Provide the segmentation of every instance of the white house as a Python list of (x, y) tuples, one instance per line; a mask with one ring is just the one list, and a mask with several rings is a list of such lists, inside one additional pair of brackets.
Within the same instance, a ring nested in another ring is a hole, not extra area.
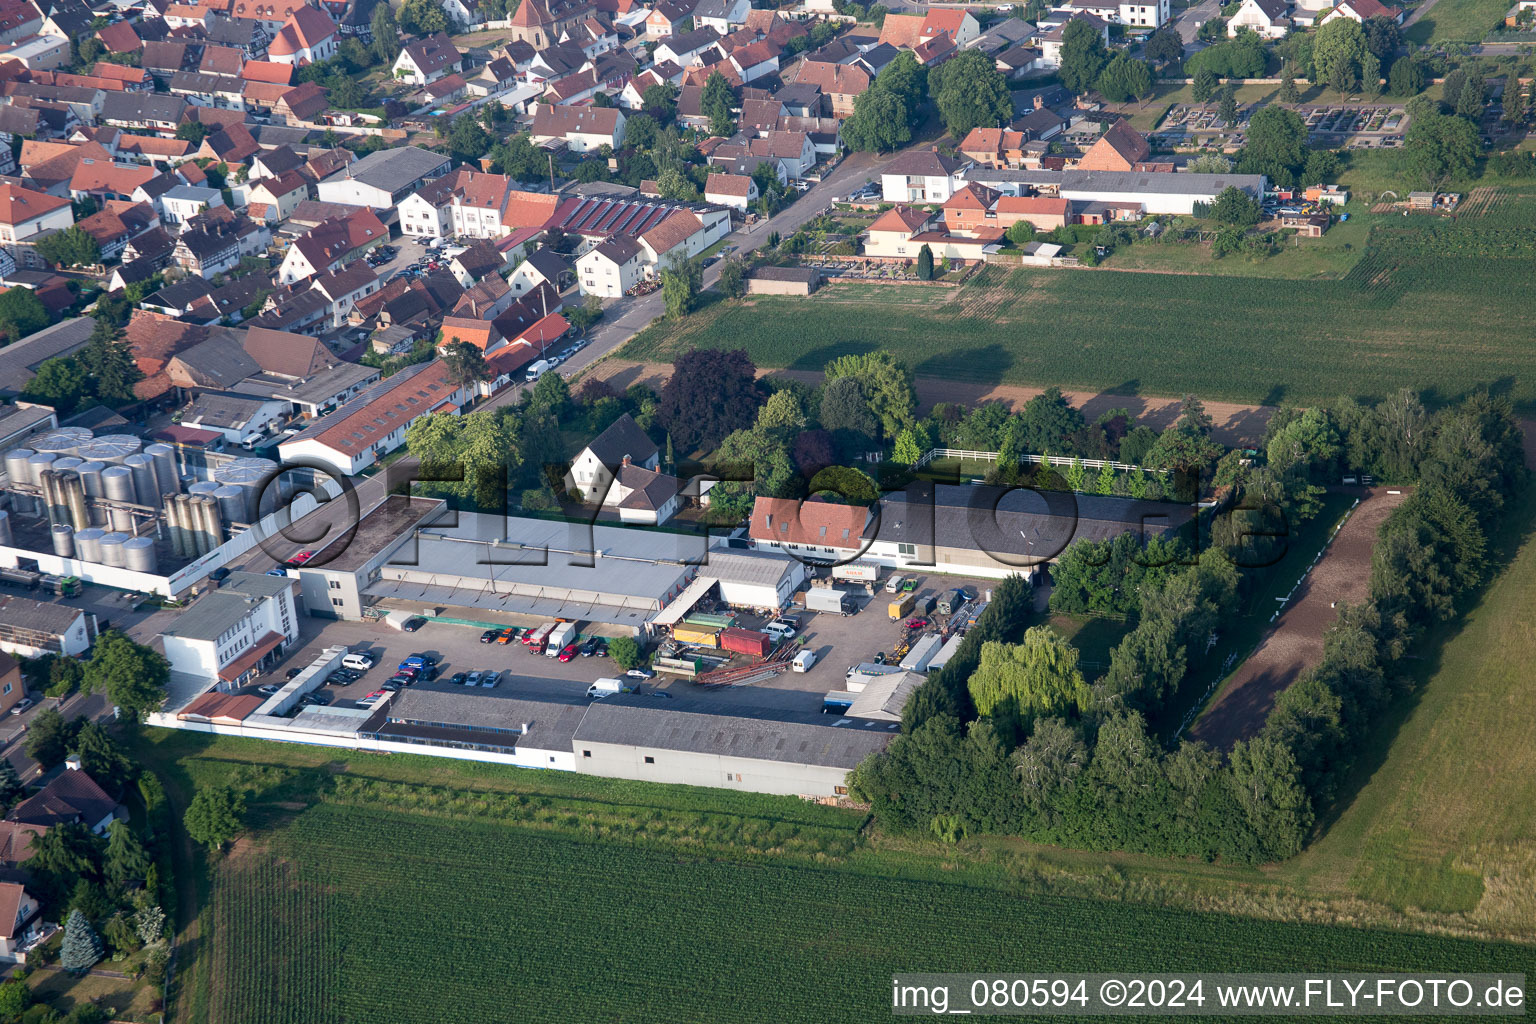
[(710, 173), (707, 180), (704, 194), (705, 201), (745, 212), (760, 195), (755, 180), (749, 176), (725, 173)]
[(0, 188), (0, 246), (8, 250), (18, 266), (29, 267), (44, 266), (45, 262), (35, 251), (31, 243), (38, 235), (68, 228), (74, 223), (74, 219), (70, 200), (10, 184), (2, 184)]
[(574, 275), (574, 268), (564, 257), (548, 248), (540, 248), (528, 256), (507, 279), (507, 283), (514, 295), (520, 296), (534, 291), (541, 284), (546, 283), (558, 293)]
[(701, 0), (693, 14), (693, 20), (696, 27), (712, 29), (724, 36), (745, 25), (751, 6), (750, 0)]
[(971, 165), (970, 161), (946, 157), (931, 149), (905, 152), (894, 161), (882, 172), (882, 192), (884, 201), (895, 203), (945, 203), (965, 181), (965, 174)]
[(425, 86), (461, 68), (462, 56), (447, 36), (440, 32), (431, 37), (415, 40), (403, 49), (392, 68), (393, 75), (400, 80), (421, 86)]
[(620, 298), (646, 277), (645, 252), (637, 241), (627, 236), (616, 236), (602, 242), (576, 260), (580, 293), (584, 295), (596, 295), (608, 298)]
[(294, 10), (268, 47), (267, 60), (274, 63), (297, 65), (323, 62), (335, 56), (338, 51), (340, 38), (337, 26), (330, 16), (318, 7), (305, 4)]
[[(18, 882), (0, 882), (0, 960), (15, 961), (19, 959), (24, 950), (40, 933), (42, 923), (39, 902)], [(28, 843), (32, 840), (27, 837), (24, 828), (15, 840), (19, 843)]]
[(1238, 10), (1228, 22), (1227, 31), (1229, 36), (1235, 37), (1241, 29), (1250, 29), (1265, 39), (1281, 39), (1288, 33), (1292, 23), (1290, 14), (1291, 4), (1286, 0), (1244, 0)]
[(378, 276), (365, 260), (360, 259), (340, 269), (317, 276), (312, 285), (314, 290), (325, 296), (331, 305), (331, 326), (338, 329), (345, 324), (351, 311), (359, 300), (379, 290), (380, 286)]
[(1151, 2), (1120, 2), (1118, 10), (1120, 23), (1129, 27), (1138, 28), (1156, 29), (1168, 22), (1171, 16), (1171, 0), (1151, 0)]
[(166, 192), (161, 198), (161, 207), (165, 224), (169, 226), (182, 224), (210, 207), (225, 205), (222, 194), (218, 189), (183, 184), (174, 187)]
[(172, 671), (190, 679), (217, 680), (217, 689), (227, 692), (246, 684), (255, 675), (280, 661), (287, 648), (299, 639), (298, 581), (289, 577), (234, 571), (215, 590), (208, 592), (177, 616), (162, 632), (164, 651)]
[(616, 472), (626, 466), (653, 472), (659, 468), (660, 451), (628, 413), (624, 413), (585, 447), (577, 456), (566, 476), (566, 491), (579, 490), (586, 500), (600, 499), (606, 504), (618, 504), (622, 497), (609, 498)]
[(1373, 17), (1384, 17), (1400, 24), (1405, 16), (1403, 8), (1396, 6), (1387, 6), (1376, 0), (1341, 0), (1338, 4), (1319, 17), (1316, 23), (1319, 27), (1338, 17), (1348, 18), (1362, 24)]
[(570, 106), (540, 104), (534, 117), (531, 130), (531, 141), (535, 145), (561, 139), (572, 153), (586, 153), (607, 145), (616, 150), (622, 146), (626, 118), (618, 107)]
[(1038, 64), (1043, 68), (1058, 68), (1061, 64), (1061, 49), (1066, 25), (1072, 21), (1085, 21), (1098, 30), (1105, 45), (1109, 44), (1109, 25), (1107, 21), (1087, 12), (1081, 12), (1073, 15), (1064, 22), (1051, 29), (1040, 36), (1041, 58)]

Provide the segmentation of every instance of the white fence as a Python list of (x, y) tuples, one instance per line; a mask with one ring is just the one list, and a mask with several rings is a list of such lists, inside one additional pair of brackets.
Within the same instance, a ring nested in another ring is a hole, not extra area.
[[(1017, 456), (1020, 464), (1040, 464), (1048, 460), (1053, 467), (1064, 467), (1076, 462), (1089, 469), (1101, 469), (1107, 466), (1113, 470), (1130, 472), (1139, 468), (1148, 473), (1167, 474), (1168, 470), (1156, 470), (1110, 460), (1086, 459), (1064, 456), (1054, 456), (1047, 454), (1028, 454)], [(937, 458), (958, 458), (964, 460), (996, 462), (999, 453), (945, 448), (933, 448), (924, 454), (912, 467), (915, 472)]]

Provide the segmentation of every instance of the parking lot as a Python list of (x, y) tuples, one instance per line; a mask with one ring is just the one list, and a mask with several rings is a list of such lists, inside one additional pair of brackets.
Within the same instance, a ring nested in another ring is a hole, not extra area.
[[(341, 645), (373, 655), (377, 664), (355, 683), (324, 687), (335, 704), (347, 704), (375, 691), (407, 656), (418, 652), (438, 658), (441, 681), (461, 672), (496, 670), (503, 675), (496, 689), (538, 699), (580, 697), (595, 679), (622, 674), (609, 658), (576, 656), (568, 662), (532, 654), (518, 641), (507, 645), (480, 643), (481, 628), (432, 622), (409, 634), (378, 623), (328, 622), (315, 632), (287, 659), (257, 682), (278, 685), (287, 669), (306, 667), (326, 646)], [(817, 654), (816, 663), (805, 674), (785, 670), (765, 682), (714, 689), (699, 686), (687, 679), (661, 673), (643, 686), (734, 706), (818, 713), (825, 692), (844, 689), (846, 670), (883, 652), (889, 657), (901, 641), (942, 626), (943, 616), (928, 617), (932, 625), (925, 630), (909, 631), (888, 617), (889, 596), (880, 584), (874, 597), (858, 597), (859, 610), (849, 616), (796, 610), (799, 626), (796, 642)], [(935, 596), (961, 585), (984, 600), (997, 581), (937, 575), (917, 578), (916, 596)], [(739, 625), (755, 629), (764, 623), (762, 617), (740, 616)], [(591, 625), (582, 623), (584, 637)]]

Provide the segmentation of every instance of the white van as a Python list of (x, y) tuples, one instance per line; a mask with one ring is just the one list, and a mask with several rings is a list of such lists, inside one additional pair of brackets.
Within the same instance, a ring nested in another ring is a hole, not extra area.
[(597, 679), (587, 690), (587, 697), (595, 699), (600, 699), (607, 696), (621, 693), (632, 692), (633, 688), (621, 680), (616, 678), (606, 677)]
[(796, 655), (791, 664), (792, 671), (796, 673), (804, 673), (810, 670), (816, 662), (817, 657), (814, 651), (808, 650), (802, 650)]
[(897, 593), (904, 582), (904, 577), (894, 573), (887, 581), (885, 585), (885, 591), (892, 594)]
[(530, 365), (526, 371), (525, 376), (525, 381), (529, 383), (535, 382), (546, 372), (553, 368), (553, 363), (545, 359), (541, 359)]
[(358, 671), (366, 671), (372, 668), (376, 662), (370, 655), (359, 653), (352, 653), (342, 657), (342, 668)]

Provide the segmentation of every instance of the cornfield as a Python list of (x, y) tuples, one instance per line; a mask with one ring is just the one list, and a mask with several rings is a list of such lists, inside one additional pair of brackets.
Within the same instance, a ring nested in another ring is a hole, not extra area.
[(866, 852), (849, 859), (704, 857), (684, 844), (575, 838), (524, 827), (514, 807), (490, 805), (451, 819), (446, 804), (421, 814), (392, 801), (407, 790), (377, 790), (369, 806), (356, 789), (339, 802), (324, 801), (258, 838), (265, 848), (225, 862), (215, 886), (215, 1024), (437, 1024), (598, 1021), (865, 1021), (886, 1015), (891, 973), (909, 970), (1250, 970), (1355, 969), (1520, 970), (1529, 953), (1516, 947), (1333, 927), (1292, 925), (1156, 908), (1128, 902), (1028, 893), (1022, 877), (978, 884), (964, 871)]

